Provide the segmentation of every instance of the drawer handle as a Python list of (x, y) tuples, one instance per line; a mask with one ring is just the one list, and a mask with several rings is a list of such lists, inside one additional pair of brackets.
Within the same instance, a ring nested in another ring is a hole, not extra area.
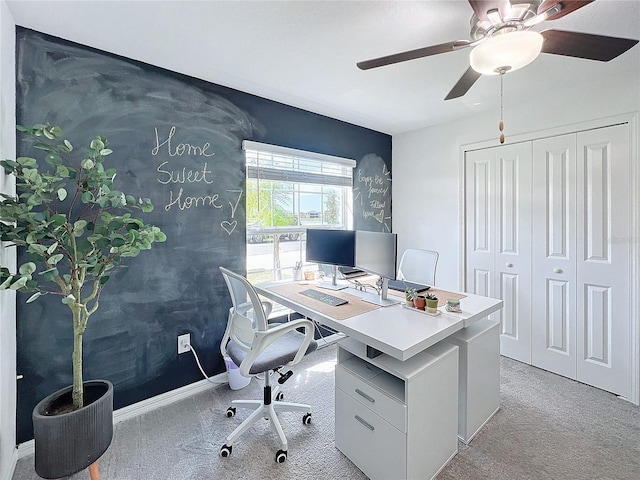
[(553, 272), (559, 274), (563, 272), (561, 268), (556, 268), (552, 271), (555, 271)]
[(366, 399), (367, 400), (372, 403), (375, 403), (375, 399), (361, 391), (360, 389), (355, 389), (355, 392)]
[(355, 415), (355, 419), (358, 421), (370, 430), (373, 431), (374, 431), (374, 427), (359, 416), (357, 415)]

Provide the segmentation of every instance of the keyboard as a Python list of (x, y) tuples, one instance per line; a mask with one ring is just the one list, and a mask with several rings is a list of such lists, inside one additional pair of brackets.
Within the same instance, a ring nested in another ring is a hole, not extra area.
[(430, 289), (430, 286), (424, 285), (402, 280), (388, 280), (388, 288), (394, 290), (404, 292), (406, 288), (413, 288), (419, 293)]
[(314, 289), (307, 289), (300, 292), (302, 294), (308, 297), (313, 299), (318, 300), (324, 303), (333, 306), (337, 306), (349, 303), (348, 301), (342, 298), (327, 294)]

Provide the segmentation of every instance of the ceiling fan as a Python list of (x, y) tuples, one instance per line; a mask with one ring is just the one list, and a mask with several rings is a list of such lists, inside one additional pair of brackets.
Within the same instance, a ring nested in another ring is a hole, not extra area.
[(470, 36), (473, 40), (458, 40), (381, 57), (356, 63), (358, 67), (364, 70), (472, 47), (470, 55), (470, 66), (445, 98), (447, 100), (463, 96), (483, 74), (494, 75), (516, 70), (533, 61), (540, 52), (608, 62), (638, 44), (637, 40), (551, 29), (539, 33), (529, 29), (544, 21), (558, 19), (590, 3), (595, 0), (468, 0), (473, 10)]

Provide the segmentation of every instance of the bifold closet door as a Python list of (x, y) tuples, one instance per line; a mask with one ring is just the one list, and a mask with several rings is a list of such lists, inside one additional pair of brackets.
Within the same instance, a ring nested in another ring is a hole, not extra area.
[(623, 396), (630, 396), (631, 327), (630, 266), (630, 190), (629, 126), (625, 124), (533, 141), (534, 214), (533, 219), (533, 270), (532, 365)]
[(630, 264), (631, 214), (630, 201), (631, 183), (628, 124), (624, 124), (577, 133), (578, 164), (577, 169), (577, 221), (580, 226), (577, 237), (577, 270), (578, 286), (576, 315), (578, 320), (576, 325), (577, 347), (577, 380), (626, 397), (631, 395), (630, 369), (631, 353), (631, 304), (630, 300), (631, 268)]
[(532, 364), (570, 378), (576, 378), (576, 237), (578, 233), (576, 225), (576, 134), (572, 134), (533, 141), (533, 222), (532, 315)]
[(467, 291), (504, 300), (504, 307), (490, 317), (501, 322), (500, 354), (531, 364), (531, 328), (530, 324), (531, 300), (531, 142), (517, 144), (467, 152), (465, 159), (466, 257), (467, 255), (466, 284)]

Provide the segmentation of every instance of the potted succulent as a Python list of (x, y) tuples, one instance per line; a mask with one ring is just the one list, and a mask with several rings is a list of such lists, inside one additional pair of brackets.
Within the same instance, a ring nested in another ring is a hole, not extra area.
[(425, 296), (426, 304), (426, 309), (428, 313), (435, 314), (437, 311), (438, 303), (438, 299), (435, 295), (431, 293), (427, 293)]
[(415, 288), (409, 287), (405, 287), (405, 300), (407, 304), (408, 305), (413, 306), (414, 302), (414, 301), (417, 297), (417, 292)]
[(420, 310), (425, 310), (426, 302), (426, 301), (425, 297), (421, 295), (417, 295), (415, 299), (413, 301), (414, 307)]
[(36, 473), (45, 478), (60, 478), (89, 467), (92, 478), (97, 474), (97, 460), (110, 444), (112, 437), (113, 386), (107, 381), (83, 382), (82, 367), (83, 335), (91, 316), (98, 310), (100, 295), (114, 268), (124, 260), (152, 247), (153, 242), (165, 242), (166, 236), (158, 227), (146, 224), (131, 214), (134, 209), (149, 213), (154, 207), (149, 199), (126, 195), (114, 187), (115, 169), (105, 167), (104, 160), (111, 152), (106, 138), (97, 135), (87, 148), (79, 152), (64, 138), (61, 128), (47, 124), (16, 128), (33, 141), (33, 148), (43, 151), (47, 166), (39, 165), (35, 158), (27, 157), (0, 161), (6, 173), (15, 177), (17, 196), (0, 192), (0, 240), (24, 249), (30, 260), (12, 272), (5, 266), (0, 267), (0, 288), (33, 293), (26, 301), (31, 302), (44, 294), (56, 295), (70, 308), (69, 317), (73, 324), (73, 348), (72, 359), (73, 385), (54, 393), (40, 402), (33, 411)]

